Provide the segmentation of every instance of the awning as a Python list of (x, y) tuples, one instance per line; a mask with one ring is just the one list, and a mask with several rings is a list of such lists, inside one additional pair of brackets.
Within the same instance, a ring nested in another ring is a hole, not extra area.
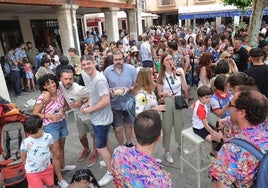
[[(89, 14), (85, 15), (87, 19), (105, 18), (105, 17), (104, 13), (97, 13), (95, 14)], [(142, 12), (141, 15), (142, 18), (153, 17), (151, 18), (156, 19), (161, 16), (158, 16), (160, 15), (150, 13)], [(120, 19), (125, 19), (127, 16), (125, 12), (123, 11), (119, 11), (117, 14), (117, 18)]]
[[(230, 5), (225, 6), (221, 4), (216, 4), (214, 5), (207, 5), (191, 6), (187, 6), (179, 7), (178, 14), (178, 18), (179, 20), (192, 19), (202, 19), (206, 18), (225, 17), (229, 17), (240, 16), (242, 15), (242, 11), (234, 6), (230, 6)], [(252, 10), (249, 10), (244, 13), (244, 16), (249, 16), (252, 14)], [(264, 10), (264, 15), (268, 15), (268, 8)]]

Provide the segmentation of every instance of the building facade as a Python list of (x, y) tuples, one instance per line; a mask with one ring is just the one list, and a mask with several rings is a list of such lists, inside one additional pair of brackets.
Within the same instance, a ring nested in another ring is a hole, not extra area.
[[(58, 45), (63, 54), (67, 55), (68, 49), (71, 47), (75, 47), (80, 55), (80, 42), (84, 40), (86, 31), (86, 22), (84, 18), (84, 15), (92, 13), (104, 13), (105, 17), (104, 27), (107, 33), (108, 41), (115, 41), (119, 40), (119, 34), (117, 14), (118, 11), (125, 11), (127, 14), (127, 22), (130, 23), (128, 28), (130, 33), (137, 34), (137, 8), (135, 0), (52, 0), (11, 0), (0, 0), (0, 56), (4, 56), (8, 51), (9, 48), (14, 48), (18, 47), (19, 43), (24, 42), (31, 41), (36, 48), (48, 47), (49, 44)], [(2, 89), (5, 83), (1, 81), (0, 86)], [(0, 71), (0, 76), (3, 77), (2, 71)], [(1, 97), (4, 92), (0, 92)]]
[[(229, 5), (225, 6), (221, 0), (184, 0), (180, 1), (172, 0), (157, 0), (155, 1), (150, 1), (150, 3), (146, 3), (146, 7), (147, 11), (156, 14), (161, 15), (161, 19), (154, 23), (155, 24), (163, 25), (168, 23), (173, 24), (178, 24), (181, 26), (191, 27), (193, 28), (197, 25), (202, 24), (208, 21), (218, 29), (223, 20), (226, 24), (230, 23), (234, 23), (234, 25), (238, 25), (241, 14), (242, 16), (242, 11), (235, 7)], [(249, 21), (252, 10), (249, 10), (244, 13), (243, 21), (249, 24)], [(268, 9), (264, 10), (264, 15), (268, 15)], [(264, 16), (264, 20), (268, 17)]]

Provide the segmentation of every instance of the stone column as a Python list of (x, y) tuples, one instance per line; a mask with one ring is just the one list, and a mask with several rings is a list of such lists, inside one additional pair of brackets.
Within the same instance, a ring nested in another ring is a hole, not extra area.
[(216, 29), (219, 34), (219, 27), (221, 24), (221, 17), (216, 17), (215, 29)]
[(107, 33), (108, 39), (106, 40), (111, 41), (118, 41), (119, 39), (119, 33), (118, 22), (117, 13), (119, 10), (119, 8), (110, 8), (108, 9), (102, 9), (105, 15), (105, 29)]
[[(65, 4), (56, 8), (57, 13), (57, 17), (59, 25), (59, 31), (61, 39), (63, 54), (68, 56), (68, 50), (71, 46), (72, 47), (76, 48), (78, 56), (79, 54), (80, 56), (80, 45), (77, 28), (76, 15), (76, 11), (78, 8), (78, 6), (77, 5), (73, 5), (72, 8), (73, 17), (72, 19), (71, 12), (71, 5), (69, 4)], [(75, 33), (75, 37), (74, 35)]]
[(126, 10), (127, 19), (128, 27), (129, 30), (128, 31), (129, 35), (133, 35), (137, 41), (138, 32), (137, 34), (137, 15), (135, 10)]
[(99, 20), (98, 25), (98, 29), (99, 33), (103, 34), (102, 27), (101, 26), (101, 22)]
[(1, 89), (0, 96), (5, 99), (11, 102), (9, 94), (6, 83), (2, 69), (1, 65), (0, 67), (0, 87)]
[(142, 0), (136, 0), (137, 8), (137, 17), (136, 15), (137, 20), (137, 24), (138, 30), (137, 29), (138, 35), (139, 35), (143, 34), (142, 21)]

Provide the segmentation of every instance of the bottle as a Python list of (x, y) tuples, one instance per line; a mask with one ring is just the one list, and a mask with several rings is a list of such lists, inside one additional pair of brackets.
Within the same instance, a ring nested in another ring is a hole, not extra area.
[(59, 116), (59, 111), (60, 113), (59, 109), (55, 109), (54, 112), (54, 113), (58, 119)]
[(226, 138), (230, 138), (231, 136), (231, 128), (232, 124), (230, 120), (227, 120), (226, 123), (224, 130)]
[[(161, 93), (160, 98), (159, 104), (161, 105), (165, 105), (164, 95), (162, 94)], [(163, 112), (165, 112), (165, 110), (160, 111)]]

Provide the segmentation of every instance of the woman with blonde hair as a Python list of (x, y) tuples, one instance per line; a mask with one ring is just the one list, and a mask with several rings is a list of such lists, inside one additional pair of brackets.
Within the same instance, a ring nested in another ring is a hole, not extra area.
[(219, 60), (217, 61), (222, 60), (223, 60), (229, 63), (230, 69), (230, 74), (238, 72), (238, 69), (235, 62), (232, 58), (231, 54), (226, 51), (223, 51), (220, 56)]
[(154, 92), (156, 85), (153, 80), (152, 74), (152, 70), (151, 72), (150, 68), (142, 68), (138, 73), (136, 80), (136, 81), (133, 88), (133, 92), (135, 96), (136, 106), (136, 115), (142, 112), (143, 111), (151, 109), (157, 110), (158, 112), (166, 110), (165, 109), (165, 105), (158, 105), (157, 98)]
[(171, 138), (172, 126), (174, 126), (175, 136), (176, 141), (179, 146), (181, 145), (181, 131), (183, 130), (184, 122), (184, 113), (183, 109), (175, 109), (175, 96), (181, 96), (183, 92), (187, 97), (188, 91), (188, 87), (186, 82), (184, 70), (181, 68), (175, 69), (176, 64), (171, 55), (167, 53), (164, 53), (161, 58), (161, 67), (159, 75), (157, 79), (157, 85), (158, 95), (164, 98), (165, 103), (166, 107), (166, 111), (162, 115), (162, 120), (163, 142), (163, 146), (165, 150), (165, 157), (168, 163), (174, 163), (174, 160), (170, 151), (170, 142)]

